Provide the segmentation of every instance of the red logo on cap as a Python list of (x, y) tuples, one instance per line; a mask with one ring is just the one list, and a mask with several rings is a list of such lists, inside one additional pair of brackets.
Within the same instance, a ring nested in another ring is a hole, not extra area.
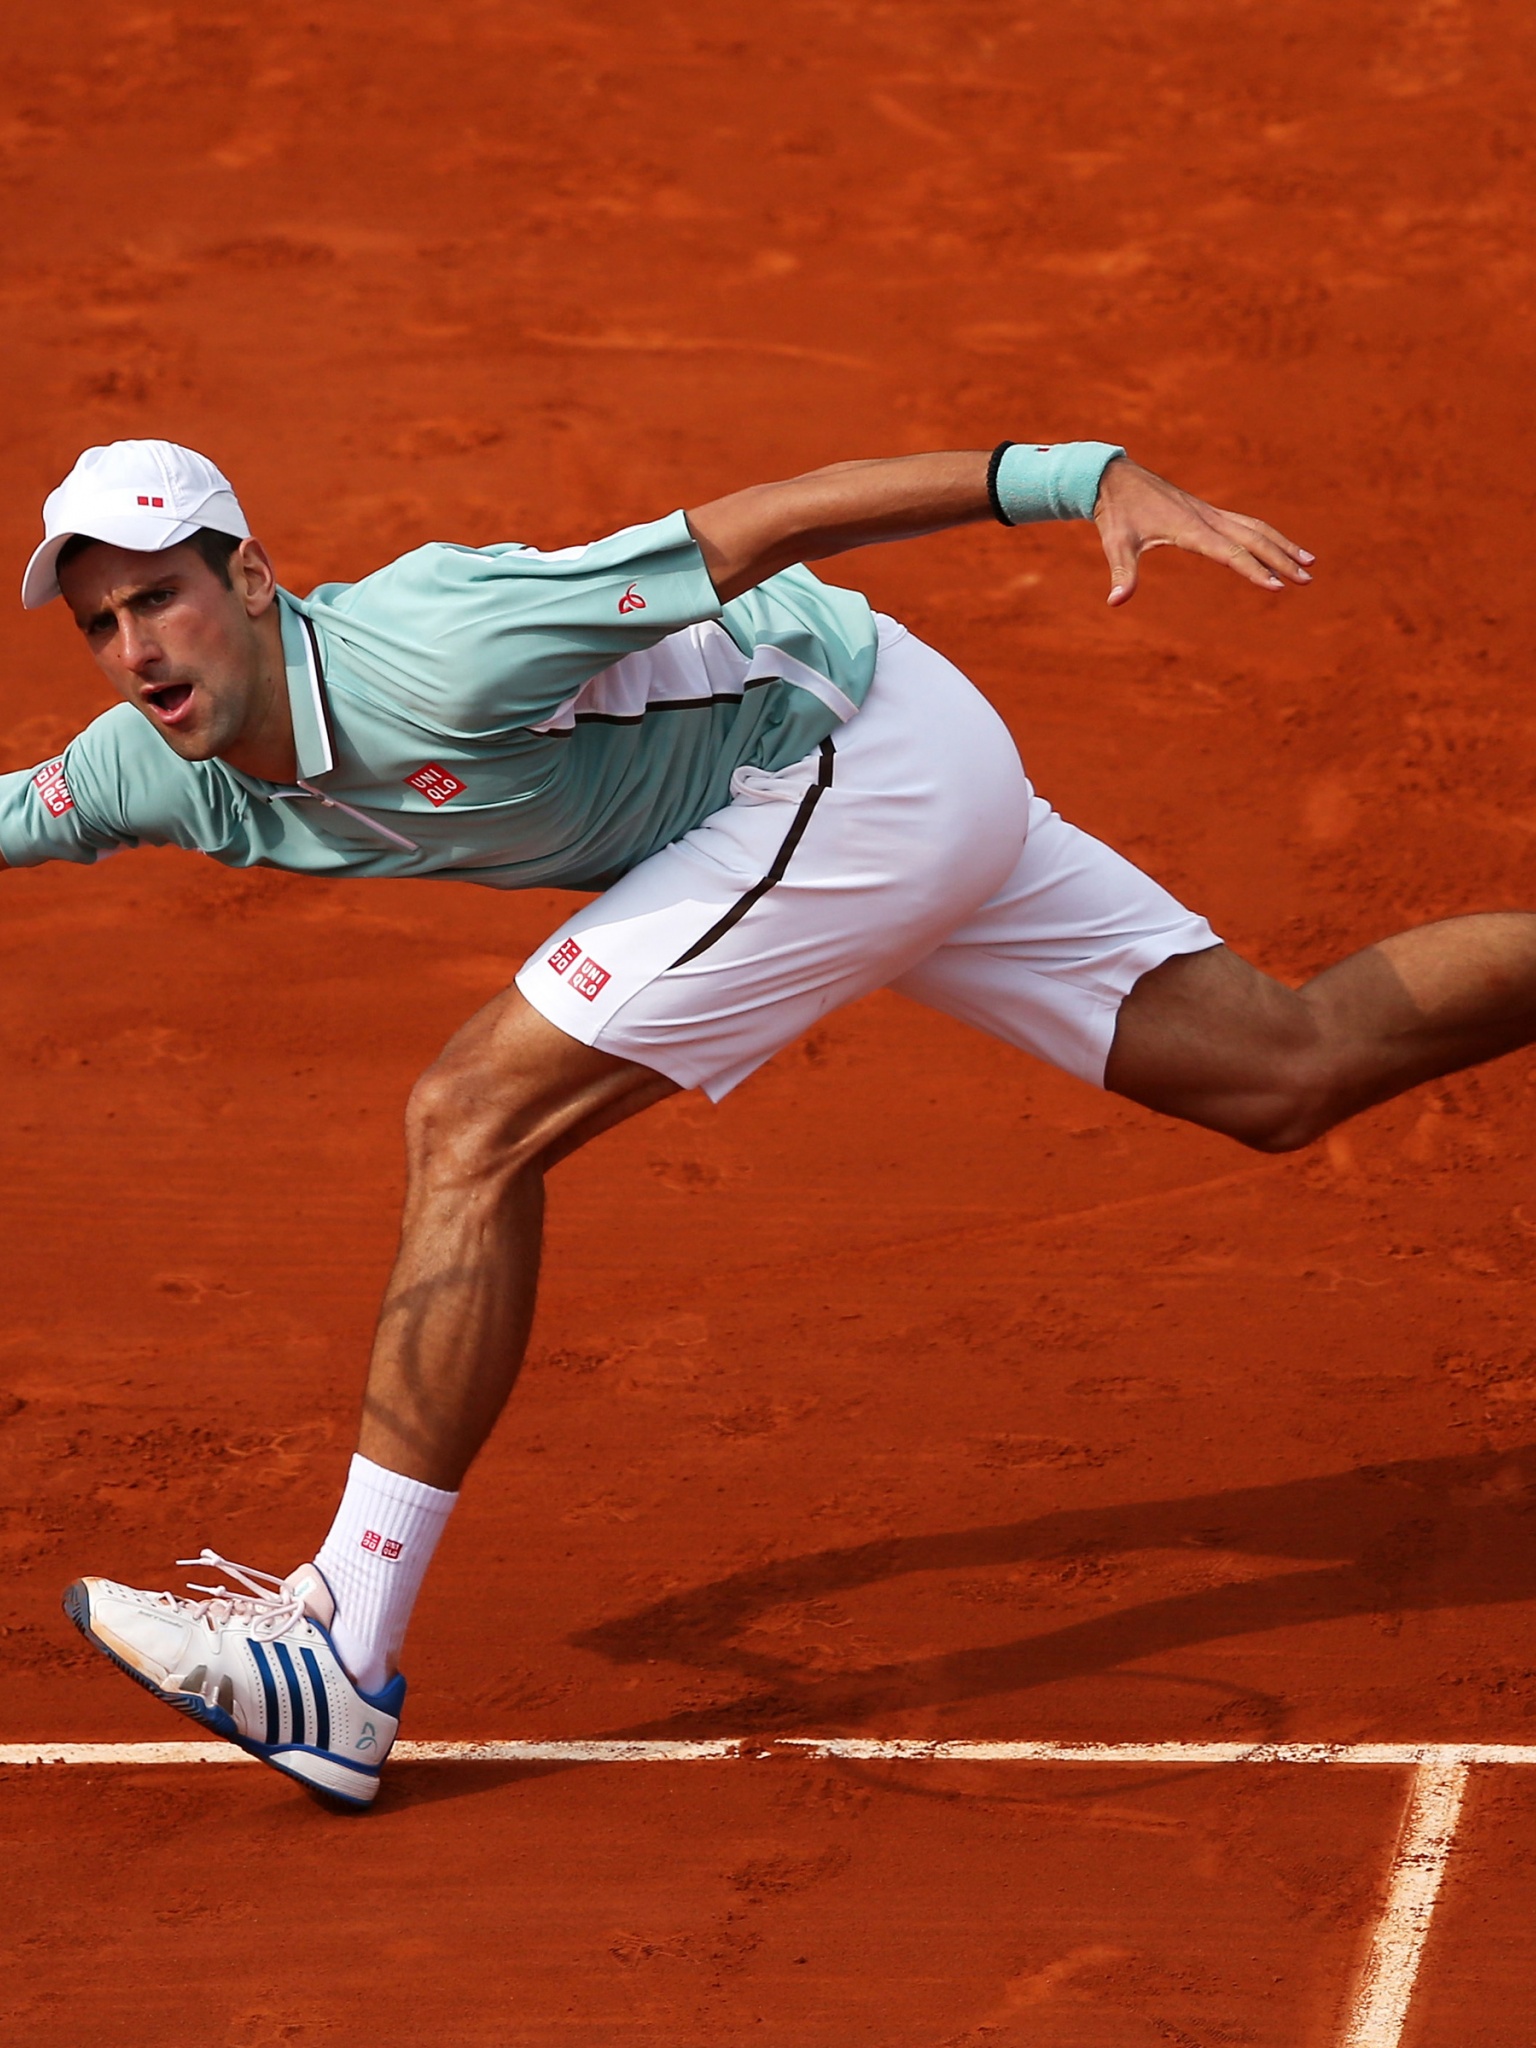
[(74, 800), (66, 778), (62, 758), (42, 766), (33, 776), (32, 781), (46, 810), (55, 818), (62, 817), (74, 808)]
[(138, 495), (137, 500), (138, 506), (145, 507), (163, 508), (164, 502), (163, 498), (159, 496), (152, 497), (144, 495)]
[(406, 778), (406, 783), (426, 796), (433, 807), (440, 807), (464, 791), (467, 785), (436, 763), (428, 763)]

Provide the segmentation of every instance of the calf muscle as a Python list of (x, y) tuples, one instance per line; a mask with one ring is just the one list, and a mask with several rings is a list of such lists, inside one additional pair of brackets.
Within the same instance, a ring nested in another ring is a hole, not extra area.
[(550, 1025), (513, 990), (496, 999), (466, 1025), (414, 1089), (407, 1119), (407, 1191), (399, 1252), (383, 1305), (370, 1369), (359, 1448), (372, 1461), (436, 1487), (455, 1490), (496, 1420), (517, 1378), (534, 1312), (540, 1266), (544, 1172), (589, 1139), (675, 1091), (674, 1084), (647, 1069), (580, 1045)]

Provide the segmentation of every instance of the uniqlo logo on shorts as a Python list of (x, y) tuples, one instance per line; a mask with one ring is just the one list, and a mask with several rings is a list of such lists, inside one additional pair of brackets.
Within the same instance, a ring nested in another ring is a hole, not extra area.
[(611, 977), (609, 971), (600, 966), (591, 956), (586, 956), (571, 975), (570, 985), (573, 990), (589, 1001), (594, 1001)]
[(32, 781), (46, 810), (55, 818), (63, 816), (74, 808), (74, 800), (65, 775), (63, 761), (59, 759), (45, 765), (34, 774)]
[(426, 796), (433, 807), (440, 807), (464, 791), (468, 786), (450, 772), (435, 763), (428, 763), (406, 778), (406, 783)]
[(391, 1561), (398, 1559), (403, 1551), (403, 1543), (396, 1539), (387, 1539), (382, 1543), (381, 1550), (382, 1557)]
[(558, 975), (563, 975), (580, 957), (581, 949), (579, 943), (573, 939), (567, 939), (548, 958), (547, 965)]
[(361, 1538), (361, 1546), (365, 1551), (374, 1552), (378, 1551), (381, 1541), (380, 1532), (370, 1529), (365, 1531)]

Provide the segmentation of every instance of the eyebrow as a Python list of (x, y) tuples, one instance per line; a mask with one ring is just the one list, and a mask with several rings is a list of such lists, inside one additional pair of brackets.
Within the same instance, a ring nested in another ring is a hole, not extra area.
[[(179, 578), (173, 570), (160, 577), (146, 580), (143, 584), (130, 588), (121, 602), (130, 606), (143, 597), (154, 592), (178, 587)], [(77, 624), (82, 632), (89, 633), (97, 629), (114, 623), (114, 609), (106, 606), (84, 620), (77, 617)]]

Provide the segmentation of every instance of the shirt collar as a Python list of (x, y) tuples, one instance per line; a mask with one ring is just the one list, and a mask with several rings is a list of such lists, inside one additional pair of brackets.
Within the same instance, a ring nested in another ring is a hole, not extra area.
[(285, 667), (299, 777), (306, 780), (332, 772), (335, 762), (324, 698), (324, 673), (315, 628), (287, 593), (279, 591), (279, 608)]

